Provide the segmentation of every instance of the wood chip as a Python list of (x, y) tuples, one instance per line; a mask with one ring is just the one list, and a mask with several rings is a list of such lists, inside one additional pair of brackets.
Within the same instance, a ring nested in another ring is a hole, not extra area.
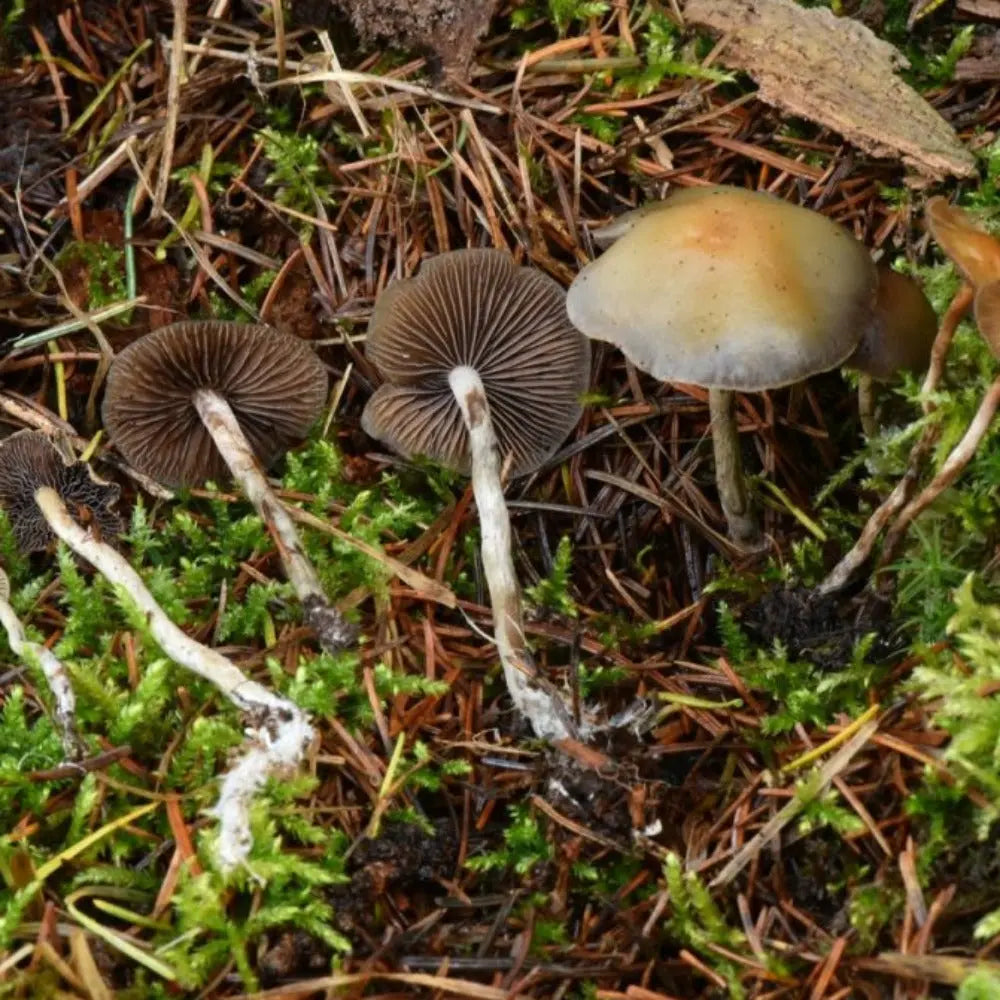
[(744, 70), (757, 82), (761, 101), (830, 128), (875, 157), (898, 157), (921, 173), (934, 177), (971, 175), (976, 168), (972, 154), (961, 145), (954, 130), (936, 111), (895, 73), (908, 65), (904, 57), (891, 45), (877, 38), (865, 25), (850, 18), (834, 16), (827, 8), (804, 9), (790, 0), (687, 0), (683, 13), (691, 24), (710, 28), (725, 35), (719, 60), (729, 67)]
[(974, 20), (1000, 21), (1000, 0), (958, 0), (956, 7), (957, 12)]

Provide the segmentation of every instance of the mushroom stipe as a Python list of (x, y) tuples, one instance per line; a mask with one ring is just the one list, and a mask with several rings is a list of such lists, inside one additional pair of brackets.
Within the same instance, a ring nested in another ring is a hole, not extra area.
[(280, 774), (299, 765), (314, 733), (305, 713), (294, 704), (245, 676), (236, 665), (216, 651), (189, 637), (168, 618), (131, 565), (119, 552), (102, 542), (74, 521), (57, 493), (47, 486), (35, 492), (38, 505), (55, 534), (79, 555), (96, 567), (116, 588), (120, 596), (141, 609), (154, 638), (168, 658), (215, 685), (228, 700), (254, 720), (248, 732), (249, 746), (243, 759), (223, 778), (219, 802), (214, 810), (220, 821), (218, 856), (223, 869), (233, 869), (247, 860), (251, 844), (249, 804), (268, 776)]
[(515, 706), (539, 737), (556, 740), (576, 735), (577, 727), (559, 693), (539, 674), (525, 640), (520, 592), (511, 556), (511, 528), (501, 482), (501, 455), (517, 475), (537, 470), (578, 422), (581, 397), (589, 382), (590, 345), (569, 323), (565, 310), (565, 293), (557, 283), (537, 270), (517, 266), (507, 252), (489, 249), (467, 249), (442, 254), (424, 263), (418, 276), (392, 283), (378, 299), (369, 325), (366, 352), (386, 381), (370, 398), (361, 421), (366, 431), (404, 455), (422, 454), (453, 469), (470, 474), (481, 526), (481, 554), (493, 611), (495, 638), (507, 686)]
[(68, 760), (77, 761), (85, 756), (86, 748), (77, 731), (75, 695), (65, 666), (47, 647), (29, 640), (23, 626), (14, 609), (9, 602), (10, 592), (9, 581), (5, 572), (0, 568), (0, 623), (6, 631), (10, 647), (14, 654), (29, 663), (37, 663), (45, 677), (54, 700), (53, 717)]
[(510, 518), (501, 488), (499, 450), (484, 386), (476, 370), (466, 366), (453, 369), (449, 376), (449, 383), (460, 408), (468, 431), (472, 484), (481, 526), (481, 554), (493, 611), (494, 635), (508, 691), (519, 712), (530, 721), (537, 735), (553, 741), (577, 736), (577, 728), (562, 698), (539, 673), (525, 639), (519, 586), (510, 554), (512, 549)]
[(306, 623), (313, 628), (321, 647), (331, 652), (337, 652), (350, 646), (357, 638), (356, 631), (339, 610), (330, 606), (314, 566), (305, 553), (293, 521), (278, 497), (273, 492), (229, 404), (217, 393), (198, 389), (192, 396), (193, 404), (233, 475), (273, 536), (285, 571), (302, 605)]

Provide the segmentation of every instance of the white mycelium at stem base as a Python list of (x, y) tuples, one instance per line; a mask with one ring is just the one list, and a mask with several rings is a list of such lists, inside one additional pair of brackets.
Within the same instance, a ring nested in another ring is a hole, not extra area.
[(65, 666), (49, 649), (28, 639), (23, 626), (14, 609), (8, 601), (9, 593), (6, 574), (0, 569), (0, 623), (6, 631), (11, 649), (15, 655), (25, 660), (37, 662), (44, 674), (54, 699), (54, 714), (56, 725), (60, 733), (64, 749), (70, 759), (77, 760), (83, 756), (85, 748), (76, 730), (75, 721), (75, 697)]
[(249, 443), (228, 403), (218, 393), (201, 389), (193, 394), (193, 403), (231, 473), (264, 521), (273, 528), (276, 543), (286, 573), (305, 609), (307, 622), (317, 631), (322, 647), (335, 652), (349, 645), (353, 637), (353, 628), (336, 609), (329, 605), (316, 571), (303, 549), (292, 519), (272, 490)]
[(449, 384), (461, 410), (469, 436), (472, 484), (481, 524), (481, 554), (493, 611), (495, 639), (508, 689), (516, 708), (529, 720), (538, 737), (558, 741), (574, 735), (566, 705), (555, 695), (533, 685), (537, 670), (525, 641), (520, 594), (511, 553), (511, 525), (501, 485), (498, 447), (483, 383), (475, 369), (462, 365), (449, 372)]
[(97, 539), (72, 519), (57, 492), (44, 486), (35, 492), (36, 503), (55, 534), (79, 555), (89, 562), (145, 614), (150, 631), (165, 655), (218, 687), (233, 704), (252, 715), (257, 726), (247, 731), (252, 745), (240, 762), (223, 778), (219, 802), (215, 810), (220, 822), (219, 861), (228, 870), (246, 861), (251, 844), (249, 802), (268, 776), (299, 765), (314, 733), (304, 713), (295, 705), (248, 678), (229, 659), (189, 637), (167, 617), (134, 569), (117, 550)]

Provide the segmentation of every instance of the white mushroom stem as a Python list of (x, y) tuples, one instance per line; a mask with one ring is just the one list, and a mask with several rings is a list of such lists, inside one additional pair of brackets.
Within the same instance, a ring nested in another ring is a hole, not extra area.
[(7, 576), (0, 571), (0, 623), (6, 631), (11, 649), (16, 656), (40, 667), (51, 690), (54, 702), (54, 720), (69, 760), (78, 760), (84, 755), (85, 747), (77, 732), (75, 714), (76, 708), (75, 697), (65, 665), (46, 647), (29, 639), (21, 622), (7, 598), (3, 584)]
[(538, 737), (554, 741), (575, 736), (576, 730), (564, 701), (540, 676), (525, 640), (520, 592), (511, 554), (511, 526), (501, 484), (499, 452), (484, 386), (475, 368), (461, 366), (450, 371), (449, 384), (460, 408), (469, 434), (473, 490), (481, 525), (481, 554), (493, 611), (495, 639), (509, 693), (517, 709), (527, 718)]
[(212, 391), (202, 389), (195, 392), (193, 402), (205, 426), (235, 479), (272, 533), (287, 576), (304, 608), (307, 621), (316, 631), (321, 645), (330, 652), (337, 652), (349, 646), (354, 638), (354, 630), (339, 611), (329, 604), (314, 566), (305, 553), (292, 519), (270, 486), (264, 473), (231, 408), (223, 397)]
[(730, 537), (740, 545), (752, 545), (760, 539), (760, 529), (756, 518), (752, 515), (742, 463), (735, 409), (736, 397), (732, 391), (716, 388), (709, 388), (709, 401), (716, 481), (721, 505), (728, 525)]
[(73, 520), (55, 489), (43, 487), (35, 492), (36, 503), (55, 534), (80, 556), (88, 561), (143, 613), (154, 638), (167, 657), (214, 684), (235, 706), (253, 715), (257, 724), (249, 732), (253, 745), (240, 763), (223, 779), (222, 796), (215, 812), (220, 820), (220, 862), (228, 869), (246, 860), (251, 842), (249, 802), (267, 775), (280, 774), (300, 763), (314, 733), (305, 714), (294, 704), (247, 677), (227, 658), (189, 637), (167, 617), (138, 574), (118, 551), (101, 541)]

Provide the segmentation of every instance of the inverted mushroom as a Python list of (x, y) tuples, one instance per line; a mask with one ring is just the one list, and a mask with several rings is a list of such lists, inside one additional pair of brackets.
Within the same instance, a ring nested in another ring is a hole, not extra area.
[(610, 227), (617, 240), (602, 256), (583, 269), (571, 285), (566, 302), (571, 321), (586, 335), (615, 343), (636, 366), (662, 380), (692, 383), (708, 388), (717, 485), (731, 537), (739, 544), (753, 544), (759, 537), (759, 525), (751, 511), (743, 474), (734, 408), (734, 391), (758, 391), (785, 386), (841, 364), (853, 353), (871, 318), (877, 287), (876, 269), (864, 247), (842, 228), (820, 214), (758, 192), (721, 186), (684, 190), (659, 203), (626, 214)]
[(417, 277), (393, 283), (378, 299), (369, 325), (366, 352), (386, 381), (370, 398), (362, 417), (364, 430), (405, 456), (424, 455), (443, 465), (471, 476), (481, 524), (483, 563), (493, 610), (495, 637), (508, 689), (517, 708), (528, 718), (539, 737), (559, 740), (576, 731), (561, 697), (542, 682), (525, 641), (519, 589), (511, 555), (511, 527), (501, 484), (501, 468), (520, 476), (541, 467), (579, 420), (581, 396), (588, 386), (590, 366), (589, 343), (567, 322), (564, 292), (557, 283), (537, 270), (516, 266), (509, 254), (488, 248), (448, 252), (426, 262)]
[[(217, 686), (232, 703), (256, 721), (249, 733), (251, 743), (243, 758), (223, 780), (217, 815), (220, 820), (220, 862), (230, 869), (245, 860), (250, 848), (249, 802), (267, 776), (297, 765), (314, 734), (305, 715), (297, 706), (246, 677), (230, 660), (186, 635), (168, 618), (128, 561), (104, 540), (94, 518), (80, 516), (79, 506), (67, 501), (59, 488), (61, 458), (51, 442), (39, 432), (21, 431), (0, 445), (0, 481), (6, 482), (4, 502), (15, 531), (32, 540), (47, 532), (63, 541), (74, 552), (90, 563), (142, 611), (153, 637), (168, 657)], [(61, 664), (51, 655), (38, 657), (57, 700), (57, 719), (64, 734), (64, 742), (72, 746), (73, 694)], [(14, 642), (24, 645), (5, 603), (0, 600), (0, 618)], [(39, 470), (56, 470), (41, 480)], [(94, 482), (96, 487), (102, 486), (117, 493), (117, 488)], [(74, 483), (81, 477), (69, 476)]]
[(68, 464), (45, 436), (37, 432), (19, 431), (0, 443), (0, 507), (6, 509), (17, 547), (25, 553), (45, 550), (54, 539), (54, 533), (35, 502), (35, 492), (42, 486), (52, 487), (71, 511), (84, 523), (92, 525), (103, 538), (113, 539), (121, 533), (123, 526), (121, 518), (114, 508), (120, 493), (118, 485), (97, 480), (86, 463), (78, 462)]
[(326, 403), (327, 375), (322, 363), (304, 341), (266, 326), (211, 321), (174, 323), (136, 340), (117, 356), (109, 373), (102, 418), (116, 447), (139, 471), (173, 486), (191, 486), (232, 475), (275, 536), (279, 553), (287, 575), (303, 605), (307, 622), (315, 629), (323, 647), (334, 652), (350, 644), (354, 631), (339, 612), (329, 605), (318, 576), (303, 549), (292, 519), (271, 489), (262, 470), (307, 435)]
[[(17, 547), (24, 553), (44, 550), (55, 540), (55, 533), (36, 501), (37, 492), (43, 488), (51, 488), (76, 519), (87, 526), (99, 537), (113, 539), (122, 531), (122, 522), (114, 507), (120, 492), (116, 485), (97, 480), (84, 462), (67, 464), (48, 438), (37, 432), (19, 431), (0, 443), (0, 508), (5, 509)], [(29, 641), (13, 609), (7, 602), (8, 591), (0, 602), (0, 618), (15, 654), (38, 661), (54, 698), (54, 717), (68, 756), (76, 760), (83, 754), (84, 746), (76, 730), (74, 693), (65, 667), (49, 649)]]

